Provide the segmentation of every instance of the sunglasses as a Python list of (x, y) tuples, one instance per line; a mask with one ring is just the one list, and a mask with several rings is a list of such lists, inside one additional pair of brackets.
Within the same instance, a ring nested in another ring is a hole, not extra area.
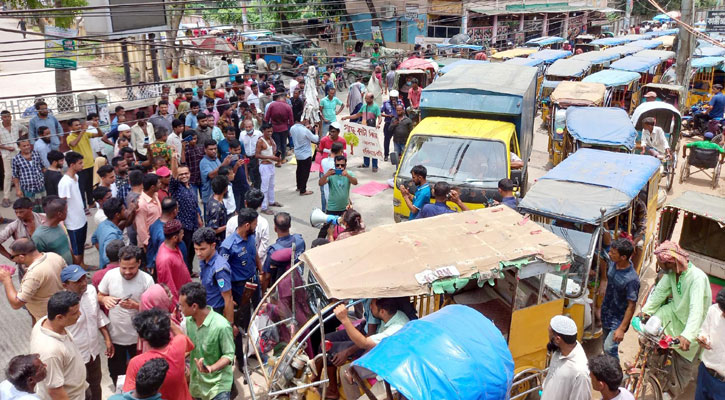
[(346, 164), (335, 164), (335, 167), (344, 168), (346, 167)]

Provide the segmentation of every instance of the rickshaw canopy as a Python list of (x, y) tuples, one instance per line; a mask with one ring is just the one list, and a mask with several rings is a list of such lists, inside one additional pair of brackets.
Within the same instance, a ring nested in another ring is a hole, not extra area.
[(621, 36), (620, 37), (627, 40), (630, 42), (641, 40), (645, 40), (648, 38), (644, 35), (640, 34), (630, 34)]
[(528, 58), (518, 57), (514, 57), (504, 61), (504, 64), (522, 65), (523, 66), (537, 67), (545, 62), (544, 60), (527, 57)]
[(498, 328), (487, 318), (471, 307), (454, 304), (445, 307), (420, 319), (411, 321), (393, 335), (383, 340), (366, 354), (353, 362), (353, 366), (366, 368), (379, 376), (408, 399), (423, 400), (453, 399), (464, 400), (503, 400), (509, 398), (514, 372), (514, 362), (506, 341)]
[(658, 39), (662, 41), (664, 47), (668, 48), (672, 48), (673, 47), (676, 36), (672, 35), (669, 35), (665, 36), (659, 36)]
[(608, 69), (599, 71), (586, 77), (581, 80), (584, 82), (601, 83), (608, 87), (613, 87), (627, 85), (640, 79), (640, 74), (636, 72)]
[(564, 240), (547, 231), (542, 231), (540, 225), (525, 218), (507, 206), (497, 206), (461, 213), (453, 213), (425, 219), (416, 219), (405, 223), (380, 226), (350, 238), (307, 250), (301, 257), (317, 279), (328, 298), (368, 298), (408, 296), (430, 294), (430, 284), (420, 276), (427, 270), (434, 271), (444, 267), (457, 269), (459, 278), (496, 279), (503, 269), (512, 263), (521, 268), (541, 263), (559, 266), (571, 262), (571, 250)]
[(573, 52), (566, 50), (561, 50), (545, 49), (529, 55), (529, 58), (532, 58), (544, 60), (545, 63), (550, 64), (557, 60), (571, 56)]
[(698, 58), (693, 58), (691, 61), (691, 66), (693, 69), (710, 68), (718, 66), (725, 62), (725, 57), (700, 57)]
[(665, 203), (665, 207), (674, 208), (693, 214), (716, 221), (725, 225), (725, 199), (705, 193), (690, 191), (686, 191), (679, 196)]
[(601, 106), (604, 101), (606, 91), (606, 87), (600, 83), (592, 83), (573, 81), (562, 81), (550, 95), (550, 99), (552, 103), (580, 106)]
[(621, 37), (607, 37), (609, 38), (604, 38), (596, 39), (590, 42), (589, 44), (595, 45), (606, 46), (617, 46), (626, 43), (627, 43), (631, 40)]
[(438, 64), (432, 60), (415, 58), (405, 60), (398, 66), (397, 70), (431, 70), (432, 73), (437, 73), (438, 69)]
[[(646, 114), (649, 116), (654, 116), (652, 112), (661, 111), (673, 115), (675, 118), (676, 129), (679, 133), (679, 127), (681, 123), (681, 115), (678, 109), (672, 105), (663, 101), (652, 101), (643, 103), (636, 107), (632, 114), (631, 121), (637, 130), (642, 130), (642, 117)], [(664, 130), (669, 133), (669, 128)], [(659, 122), (657, 125), (660, 126)]]
[(534, 47), (521, 47), (497, 52), (491, 55), (490, 58), (502, 60), (505, 59), (517, 57), (525, 57), (538, 51), (538, 49)]
[(568, 77), (579, 78), (588, 72), (591, 67), (591, 63), (587, 61), (568, 59), (559, 59), (547, 68), (545, 75), (548, 77)]
[(454, 62), (445, 66), (439, 70), (440, 75), (441, 74), (445, 74), (449, 72), (455, 68), (463, 65), (480, 64), (484, 63), (488, 63), (488, 61), (478, 60), (473, 60), (463, 59)]
[(554, 36), (545, 36), (543, 37), (535, 38), (528, 41), (524, 43), (524, 46), (529, 47), (541, 47), (559, 43), (565, 42), (565, 38)]
[(459, 44), (441, 43), (437, 43), (436, 46), (439, 49), (466, 49), (475, 51), (479, 51), (483, 50), (483, 47), (478, 45), (464, 44)]
[(676, 55), (675, 52), (666, 50), (644, 50), (634, 54), (634, 56), (638, 57), (653, 58), (658, 58), (662, 61), (671, 59), (675, 59)]
[(658, 39), (643, 39), (641, 40), (637, 40), (632, 42), (627, 45), (630, 46), (636, 46), (641, 47), (645, 49), (654, 49), (658, 47), (663, 45), (662, 41)]
[[(602, 218), (607, 219), (628, 208), (631, 202), (647, 184), (652, 176), (659, 171), (661, 163), (657, 158), (647, 155), (639, 155), (584, 148), (576, 151), (552, 169), (534, 184), (519, 204), (520, 209), (529, 213), (576, 222), (597, 225)], [(603, 215), (599, 209), (604, 209)]]
[(695, 57), (718, 57), (725, 56), (725, 48), (720, 47), (716, 46), (703, 47), (701, 46), (696, 49), (693, 55)]
[(594, 145), (611, 146), (624, 146), (630, 151), (634, 149), (635, 141), (637, 133), (626, 111), (617, 107), (569, 107), (566, 113), (566, 125), (568, 133), (576, 140), (588, 144)]
[(615, 53), (621, 56), (621, 57), (631, 55), (644, 50), (644, 48), (637, 46), (632, 46), (628, 44), (626, 45), (612, 47), (602, 50), (609, 53)]
[(615, 53), (608, 52), (602, 51), (591, 51), (572, 56), (570, 60), (577, 60), (588, 61), (594, 65), (602, 64), (606, 62), (610, 62), (616, 60), (620, 58), (619, 54)]
[(610, 66), (611, 69), (618, 70), (636, 72), (642, 73), (653, 72), (653, 70), (661, 61), (659, 58), (655, 57), (628, 56), (614, 62)]

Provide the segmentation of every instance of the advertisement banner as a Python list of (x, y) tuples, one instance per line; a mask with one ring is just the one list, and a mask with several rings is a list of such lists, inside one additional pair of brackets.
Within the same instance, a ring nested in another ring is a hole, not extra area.
[(45, 67), (59, 69), (77, 69), (77, 53), (76, 42), (74, 38), (78, 36), (78, 29), (69, 29), (52, 26), (45, 26), (45, 34), (52, 37), (45, 41)]
[(358, 146), (361, 150), (362, 156), (380, 159), (383, 158), (382, 146), (380, 144), (380, 139), (383, 135), (383, 129), (372, 127), (350, 122), (346, 120), (343, 124), (342, 131), (342, 135), (343, 135), (349, 132), (354, 134), (359, 140)]

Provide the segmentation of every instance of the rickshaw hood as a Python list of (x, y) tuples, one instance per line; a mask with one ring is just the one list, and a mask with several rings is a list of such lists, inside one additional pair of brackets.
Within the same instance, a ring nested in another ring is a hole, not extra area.
[(546, 71), (545, 76), (550, 77), (573, 77), (578, 78), (585, 74), (591, 68), (591, 64), (589, 61), (569, 59), (560, 59), (551, 64)]
[(439, 70), (440, 75), (441, 74), (445, 74), (456, 68), (460, 66), (466, 65), (479, 64), (488, 63), (488, 61), (480, 60), (473, 60), (463, 59), (454, 62), (445, 66)]
[(614, 62), (610, 66), (610, 68), (616, 70), (630, 71), (634, 72), (643, 73), (652, 72), (652, 69), (658, 65), (662, 61), (657, 57), (628, 56)]
[(569, 107), (566, 113), (566, 126), (569, 133), (574, 139), (587, 144), (609, 146), (623, 146), (631, 151), (634, 147), (636, 137), (637, 133), (626, 111), (617, 107)]
[(681, 210), (725, 224), (725, 200), (721, 197), (711, 195), (699, 192), (690, 191), (686, 191), (679, 196), (669, 201), (664, 205), (665, 209), (672, 208)]
[(530, 55), (529, 58), (541, 59), (548, 63), (552, 63), (557, 60), (571, 56), (573, 52), (566, 50), (562, 50), (546, 49), (537, 52)]
[(504, 61), (504, 64), (519, 65), (525, 66), (536, 67), (544, 63), (544, 60), (534, 58), (514, 57)]
[(611, 69), (607, 69), (600, 71), (583, 78), (582, 82), (602, 83), (607, 87), (616, 87), (630, 84), (632, 82), (640, 79), (640, 75), (636, 72), (615, 70)]
[(503, 400), (509, 398), (514, 371), (514, 362), (506, 342), (499, 329), (488, 319), (472, 308), (462, 305), (450, 305), (420, 319), (409, 322), (398, 332), (382, 341), (365, 355), (354, 362), (353, 366), (366, 368), (381, 377), (406, 398), (420, 400), (454, 399), (467, 400), (487, 399), (492, 400)]
[(569, 263), (571, 259), (571, 249), (565, 241), (506, 206), (497, 206), (468, 212), (446, 214), (435, 217), (376, 227), (367, 232), (306, 251), (301, 257), (320, 284), (328, 298), (368, 298), (410, 296), (431, 293), (430, 284), (420, 278), (425, 270), (435, 271), (442, 267), (456, 268), (460, 278), (496, 279), (504, 267), (512, 262), (522, 266), (536, 262), (558, 265)]
[(606, 87), (600, 83), (577, 82), (571, 81), (562, 81), (551, 94), (550, 98), (553, 103), (572, 105), (589, 106), (589, 105), (602, 106), (606, 91)]

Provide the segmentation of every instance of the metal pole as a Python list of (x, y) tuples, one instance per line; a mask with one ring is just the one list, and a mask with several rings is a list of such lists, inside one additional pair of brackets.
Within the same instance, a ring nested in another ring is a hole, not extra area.
[[(121, 44), (122, 60), (124, 72), (124, 76), (126, 85), (132, 85), (130, 66), (129, 59), (127, 42), (122, 39)], [(133, 88), (131, 87), (126, 88), (127, 92), (127, 100), (134, 100)]]
[[(676, 63), (676, 80), (677, 84), (685, 88), (689, 88), (689, 82), (691, 66), (690, 61), (694, 39), (693, 35), (680, 24), (677, 40), (677, 49), (675, 50), (677, 54)], [(693, 4), (692, 0), (683, 0), (681, 6), (681, 21), (686, 24), (693, 25)]]
[[(289, 276), (290, 276), (291, 298), (291, 311), (292, 321), (290, 325), (292, 334), (296, 332), (297, 327), (296, 320), (295, 294), (296, 291), (294, 275), (295, 277), (295, 271), (292, 271)], [(292, 242), (292, 249), (290, 263), (290, 268), (294, 269), (296, 268), (295, 264), (296, 244)]]
[(150, 54), (151, 57), (152, 71), (154, 82), (160, 82), (160, 77), (158, 67), (158, 58), (157, 49), (155, 43), (155, 33), (149, 33), (148, 35)]

